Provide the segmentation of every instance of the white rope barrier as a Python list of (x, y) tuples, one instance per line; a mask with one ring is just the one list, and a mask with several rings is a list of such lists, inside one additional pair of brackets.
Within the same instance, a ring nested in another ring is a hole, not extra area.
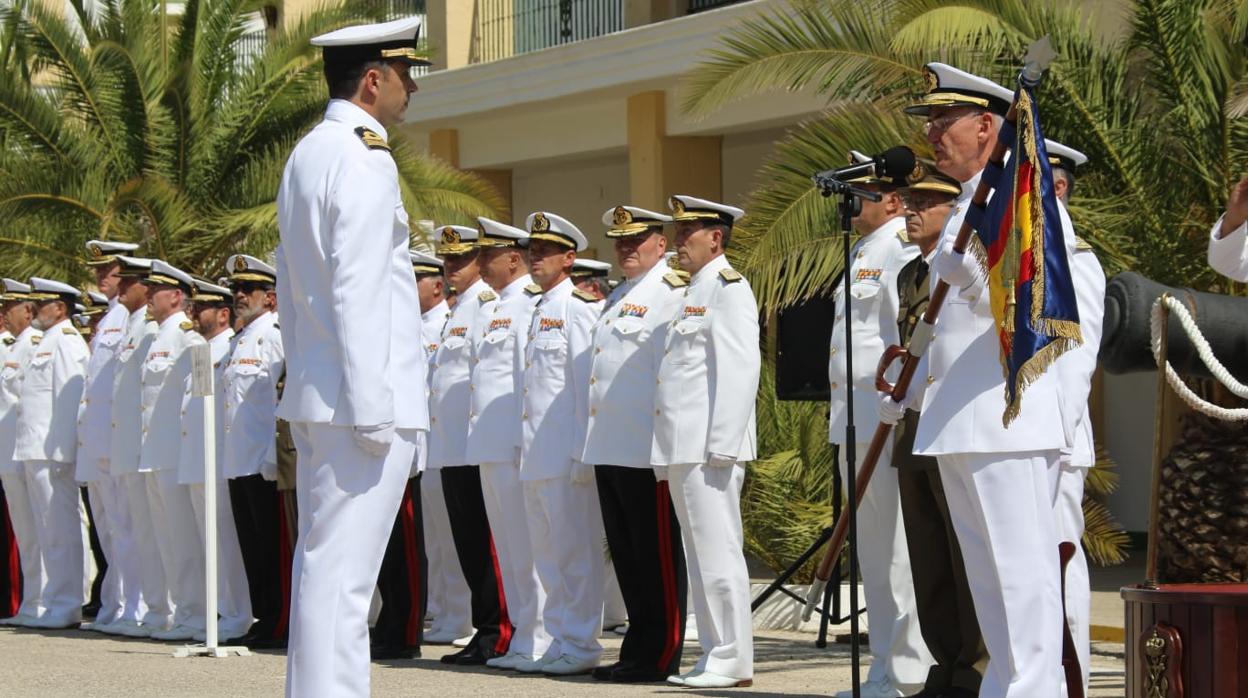
[(1204, 400), (1192, 391), (1161, 353), (1162, 338), (1166, 311), (1172, 313), (1179, 321), (1184, 331), (1195, 347), (1199, 356), (1214, 378), (1240, 398), (1248, 398), (1248, 387), (1236, 380), (1213, 354), (1211, 348), (1185, 306), (1178, 299), (1164, 294), (1153, 305), (1151, 317), (1151, 349), (1159, 369), (1164, 365), (1167, 382), (1179, 397), (1192, 409), (1220, 420), (1239, 422), (1248, 421), (1248, 409), (1234, 409), (1221, 407)]

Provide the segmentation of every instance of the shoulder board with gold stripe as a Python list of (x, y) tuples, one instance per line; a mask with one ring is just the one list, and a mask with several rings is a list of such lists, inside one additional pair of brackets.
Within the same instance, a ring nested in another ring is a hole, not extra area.
[(910, 240), (907, 229), (903, 227), (896, 232), (897, 237), (904, 243), (910, 243)]
[(542, 287), (535, 283), (527, 285), (524, 289), (525, 292), (530, 295), (539, 295), (543, 293)]
[(719, 277), (728, 283), (734, 283), (742, 280), (743, 276), (735, 270), (730, 268), (726, 268), (719, 271)]
[(1085, 240), (1079, 236), (1075, 236), (1075, 249), (1079, 251), (1084, 251), (1093, 250), (1092, 246)]
[(80, 335), (79, 331), (73, 327), (63, 327), (62, 330), (63, 334), (68, 335)]
[(16, 341), (17, 340), (13, 337), (6, 337), (3, 341), (5, 345), (13, 345)]
[(687, 282), (683, 279), (674, 271), (673, 271), (663, 275), (663, 281), (673, 288), (679, 288), (687, 286)]
[(375, 132), (365, 127), (361, 126), (354, 130), (355, 134), (359, 137), (366, 147), (371, 150), (382, 150), (388, 152), (391, 150), (385, 139)]
[(42, 335), (36, 335), (31, 337), (31, 345), (39, 345), (42, 340)]
[(589, 303), (597, 302), (598, 299), (593, 295), (581, 289), (575, 289), (572, 295), (582, 301)]
[(179, 328), (184, 331), (189, 331), (193, 329), (194, 325), (192, 321), (188, 320), (180, 323)]
[(478, 296), (478, 300), (483, 303), (494, 300), (498, 297), (494, 292), (490, 290), (482, 291)]

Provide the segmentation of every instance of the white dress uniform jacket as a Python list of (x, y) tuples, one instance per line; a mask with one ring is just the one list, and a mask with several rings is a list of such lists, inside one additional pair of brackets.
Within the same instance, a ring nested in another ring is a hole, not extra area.
[(1248, 282), (1248, 223), (1243, 224), (1223, 237), (1218, 237), (1222, 224), (1220, 217), (1211, 230), (1208, 252), (1208, 261), (1211, 267), (1223, 275), (1240, 282)]
[[(178, 465), (178, 483), (183, 484), (204, 484), (204, 467), (203, 398), (192, 396), (191, 379), (189, 375), (183, 381), (181, 409), (182, 419)], [(229, 351), (234, 333), (232, 329), (227, 328), (208, 341), (213, 369), (214, 389), (219, 397), (221, 391), (224, 358)], [(225, 419), (224, 400), (214, 398), (215, 414), (215, 433), (216, 475), (219, 480), (226, 478), (221, 466), (224, 450), (224, 425)], [(192, 346), (205, 342), (200, 334), (190, 340)]]
[(661, 466), (707, 462), (713, 456), (742, 463), (756, 458), (755, 400), (760, 370), (759, 331), (756, 302), (747, 280), (732, 269), (723, 254), (710, 261), (691, 278), (679, 310), (666, 333), (666, 347), (660, 363), (655, 390), (654, 431), (650, 463)]
[(184, 351), (197, 339), (203, 340), (191, 330), (191, 324), (184, 312), (178, 311), (159, 323), (157, 333), (149, 348), (144, 364), (141, 378), (142, 412), (142, 439), (139, 468), (141, 472), (177, 471), (181, 440), (181, 405), (185, 382), (190, 374), (190, 355)]
[(156, 335), (157, 324), (147, 319), (147, 310), (145, 305), (130, 314), (114, 377), (110, 448), (110, 472), (114, 476), (139, 472), (142, 421), (141, 412), (141, 387), (142, 371), (149, 347)]
[(21, 462), (13, 457), (17, 431), (18, 410), (16, 408), (21, 390), (23, 374), (23, 367), (29, 363), (30, 357), (36, 350), (42, 339), (42, 333), (31, 325), (24, 330), (16, 337), (11, 337), (12, 343), (3, 345), (4, 364), (0, 374), (0, 474), (23, 474)]
[(115, 297), (110, 301), (108, 310), (95, 328), (90, 345), (91, 349), (83, 397), (78, 413), (78, 451), (76, 481), (89, 482), (99, 479), (99, 461), (110, 458), (112, 394), (119, 354), (122, 349), (130, 313)]
[(244, 327), (233, 337), (228, 354), (222, 359), (218, 399), (222, 404), (224, 423), (224, 447), (222, 465), (224, 477), (235, 478), (264, 473), (270, 479), (275, 478), (277, 464), (275, 439), (277, 399), (277, 384), (286, 365), (282, 332), (274, 313), (264, 313)]
[[(994, 322), (988, 290), (981, 282), (969, 287), (951, 289), (936, 325), (935, 335), (927, 354), (927, 384), (914, 446), (916, 454), (932, 456), (955, 453), (1005, 453), (1062, 449), (1072, 442), (1065, 429), (1056, 371), (1046, 371), (1025, 390), (1020, 413), (1008, 429), (1002, 424), (1005, 405), (999, 343), (992, 329)], [(981, 175), (962, 184), (962, 193), (955, 199), (954, 210), (945, 224), (938, 249), (951, 247), (968, 209)], [(932, 283), (934, 289), (938, 279), (934, 269)], [(1073, 238), (1073, 231), (1066, 230), (1066, 238)], [(920, 372), (915, 380), (924, 380)]]
[(578, 460), (583, 451), (585, 425), (588, 413), (587, 394), (582, 388), (587, 386), (592, 327), (599, 314), (597, 304), (592, 297), (578, 293), (569, 277), (543, 294), (531, 316), (524, 359), (522, 413), (523, 447), (520, 472), (522, 482), (569, 476), (573, 459)]
[[(431, 364), (441, 342), (443, 327), (452, 314), (448, 302), (443, 300), (421, 316), (422, 335), (427, 359)], [(430, 371), (427, 375), (427, 382), (433, 377)]]
[(27, 356), (27, 361), (21, 369), (23, 373), (17, 406), (16, 438), (13, 457), (17, 461), (52, 461), (60, 463), (75, 463), (77, 447), (76, 421), (78, 408), (84, 386), (89, 351), (85, 341), (69, 319), (65, 319), (46, 331), (38, 345)]
[[(386, 130), (362, 109), (346, 101), (331, 99), (324, 120), (299, 142), (286, 165), (277, 199), (282, 240), (299, 240), (299, 245), (279, 245), (276, 265), (282, 337), (289, 356), (286, 385), (276, 416), (295, 422), (325, 423), (342, 426), (377, 426), (392, 423), (395, 428), (429, 429), (421, 325), (411, 319), (411, 311), (420, 307), (409, 251), (409, 222), (399, 194), (397, 168), (388, 150), (370, 149), (353, 131), (362, 124), (384, 136)], [(376, 235), (352, 234), (368, 230)]]
[(526, 273), (499, 291), (497, 300), (491, 301), (484, 307), (472, 345), (473, 361), (470, 388), (470, 407), (466, 456), (470, 464), (515, 462), (519, 459), (522, 435), (521, 428), (521, 383), (523, 376), (522, 362), (527, 342), (526, 329), (541, 293)]
[(657, 373), (667, 325), (681, 306), (685, 284), (662, 262), (636, 279), (624, 282), (612, 293), (601, 316), (594, 326), (588, 394), (589, 411), (582, 462), (591, 465), (613, 465), (650, 469), (653, 432)]
[[(851, 251), (850, 285), (854, 358), (854, 411), (859, 442), (869, 441), (876, 420), (878, 397), (874, 381), (878, 362), (886, 347), (900, 343), (897, 325), (899, 300), (896, 282), (899, 271), (918, 255), (918, 248), (904, 241), (905, 217), (897, 217), (886, 222), (873, 232), (861, 238)], [(846, 421), (846, 405), (844, 394), (846, 383), (844, 288), (839, 284), (833, 298), (836, 312), (831, 339), (829, 367), (829, 382), (832, 398), (829, 411), (829, 442), (835, 444), (844, 443)], [(895, 362), (890, 378), (895, 379), (901, 365)]]
[(470, 390), (470, 376), (473, 353), (471, 338), (478, 336), (480, 324), (486, 316), (484, 312), (498, 297), (483, 280), (478, 280), (460, 295), (460, 300), (440, 327), (439, 342), (432, 359), (430, 386), (431, 430), (427, 465), (431, 469), (473, 464), (467, 459), (468, 431), (468, 420), (471, 409)]
[[(1077, 467), (1092, 467), (1096, 459), (1088, 402), (1093, 374), (1096, 369), (1103, 324), (1106, 278), (1097, 257), (1085, 243), (1079, 243), (1070, 256), (1071, 269), (1077, 300), (1083, 344), (1074, 350), (1066, 352), (1055, 364), (1060, 376), (1063, 416), (1067, 421), (1066, 430), (1073, 436), (1066, 464)], [(1065, 208), (1061, 207), (1064, 224), (1069, 220)]]

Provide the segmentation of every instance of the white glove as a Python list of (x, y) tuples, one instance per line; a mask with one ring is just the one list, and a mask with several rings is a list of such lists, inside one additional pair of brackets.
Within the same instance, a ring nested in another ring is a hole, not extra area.
[(906, 405), (894, 401), (890, 395), (886, 393), (880, 393), (880, 399), (878, 407), (878, 414), (880, 422), (890, 425), (895, 425), (902, 420), (906, 409)]
[(653, 468), (655, 475), (657, 481), (663, 482), (668, 480), (668, 468), (665, 466), (654, 466)]
[(275, 460), (272, 462), (265, 462), (261, 464), (260, 473), (264, 480), (276, 483), (277, 479), (278, 466)]
[(932, 263), (932, 268), (939, 277), (955, 288), (964, 288), (976, 285), (983, 273), (977, 260), (972, 256), (955, 253), (952, 248), (952, 244), (942, 246)]
[(354, 439), (359, 447), (367, 453), (375, 457), (381, 457), (387, 454), (395, 434), (394, 422), (388, 422), (384, 424), (368, 426), (355, 426), (353, 430)]
[(736, 464), (737, 460), (736, 458), (719, 454), (710, 453), (706, 465), (709, 467), (719, 468), (720, 467), (730, 467)]
[(573, 458), (569, 478), (571, 483), (577, 485), (586, 485), (594, 482), (595, 478), (594, 467)]

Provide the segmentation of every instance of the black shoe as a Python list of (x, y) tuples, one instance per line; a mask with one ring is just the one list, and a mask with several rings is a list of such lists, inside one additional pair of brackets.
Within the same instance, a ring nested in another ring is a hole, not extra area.
[(93, 602), (83, 606), (81, 610), (83, 619), (91, 618), (94, 619), (98, 614), (102, 607), (99, 602)]
[(908, 698), (943, 698), (946, 694), (944, 690), (932, 688), (925, 688), (917, 693), (907, 697)]
[(483, 666), (488, 658), (484, 652), (476, 645), (470, 644), (469, 646), (457, 652), (443, 656), (440, 660), (441, 663), (462, 666)]
[(238, 641), (238, 643), (251, 649), (286, 649), (288, 644), (288, 639), (284, 636), (276, 638), (270, 637), (245, 636)]
[(595, 667), (591, 672), (591, 675), (594, 679), (602, 681), (610, 681), (612, 673), (618, 669), (625, 667), (630, 667), (634, 666), (631, 662), (626, 664), (625, 662), (619, 661), (612, 664)]
[(400, 645), (387, 645), (375, 644), (370, 646), (370, 656), (372, 660), (401, 660), (419, 658), (421, 654), (419, 649)]
[(941, 691), (938, 698), (978, 698), (978, 691), (962, 687), (951, 687)]
[(609, 681), (616, 683), (636, 683), (665, 682), (669, 674), (665, 672), (658, 672), (649, 668), (633, 665), (618, 668), (611, 672)]

